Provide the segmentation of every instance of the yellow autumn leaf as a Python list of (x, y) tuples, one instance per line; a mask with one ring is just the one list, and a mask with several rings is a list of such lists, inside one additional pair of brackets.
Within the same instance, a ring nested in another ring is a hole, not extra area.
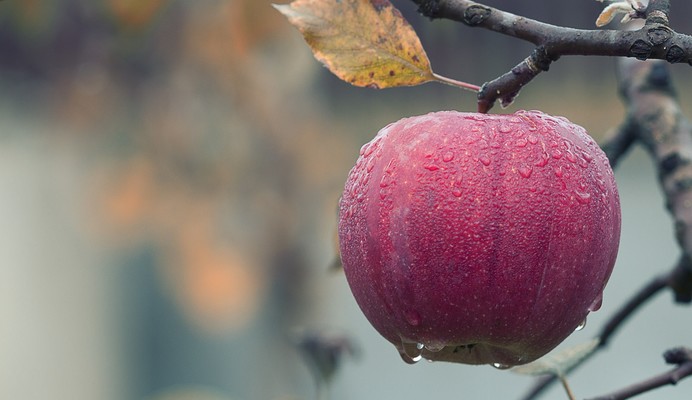
[(363, 86), (379, 88), (416, 85), (435, 80), (445, 80), (432, 72), (429, 60), (414, 30), (395, 7), (387, 0), (297, 0), (287, 5), (274, 5), (303, 35), (317, 59), (339, 78), (356, 86)]

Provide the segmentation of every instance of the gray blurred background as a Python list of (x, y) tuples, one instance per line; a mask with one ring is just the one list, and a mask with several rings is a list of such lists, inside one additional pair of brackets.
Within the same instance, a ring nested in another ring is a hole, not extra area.
[[(385, 125), (402, 117), (441, 109), (476, 110), (473, 94), (435, 84), (381, 91), (354, 88), (333, 77), (315, 61), (301, 37), (265, 0), (7, 0), (0, 2), (0, 346), (0, 399), (118, 400), (123, 399), (314, 399), (312, 376), (290, 339), (306, 328), (349, 335), (361, 350), (359, 359), (346, 359), (331, 388), (332, 399), (449, 399), (516, 398), (530, 385), (531, 379), (491, 368), (435, 363), (403, 364), (394, 348), (372, 329), (355, 305), (342, 273), (328, 269), (334, 257), (336, 201), (360, 147)], [(616, 170), (623, 206), (623, 234), (619, 259), (600, 311), (590, 316), (586, 328), (570, 337), (564, 345), (588, 341), (617, 306), (649, 278), (671, 267), (679, 254), (650, 161), (637, 149)], [(574, 375), (570, 383), (579, 398), (602, 394), (668, 369), (660, 355), (666, 348), (692, 344), (692, 318), (689, 307), (676, 306), (667, 292), (641, 310), (604, 352)], [(614, 59), (565, 57), (525, 88), (513, 106), (495, 113), (537, 108), (584, 126), (598, 140), (623, 117), (614, 82)], [(417, 15), (411, 1), (394, 1), (418, 32), (437, 73), (479, 85), (505, 72), (528, 55), (532, 47), (514, 39), (444, 21), (431, 22)], [(487, 4), (555, 24), (590, 29), (602, 6), (594, 1), (494, 1)], [(674, 66), (673, 70), (684, 111), (692, 117), (690, 66)], [(642, 396), (648, 399), (690, 399), (692, 379)], [(673, 1), (672, 26), (690, 33), (691, 2)], [(566, 398), (557, 387), (546, 398)]]

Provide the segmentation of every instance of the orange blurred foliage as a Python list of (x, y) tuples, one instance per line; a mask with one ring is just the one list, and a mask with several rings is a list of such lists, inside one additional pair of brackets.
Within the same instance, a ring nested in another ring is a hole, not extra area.
[(122, 26), (135, 29), (140, 29), (151, 23), (153, 19), (162, 9), (168, 2), (168, 0), (107, 0), (107, 5), (118, 23)]
[(186, 228), (178, 232), (173, 247), (169, 253), (171, 273), (169, 275), (174, 292), (187, 316), (195, 325), (210, 333), (224, 333), (247, 326), (260, 308), (266, 289), (266, 280), (261, 269), (244, 259), (241, 252), (219, 241), (214, 222), (215, 209), (203, 208), (189, 213), (184, 224)]

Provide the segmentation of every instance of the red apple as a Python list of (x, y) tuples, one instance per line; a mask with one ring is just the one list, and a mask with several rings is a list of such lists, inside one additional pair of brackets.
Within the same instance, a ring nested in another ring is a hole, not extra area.
[(589, 312), (599, 309), (603, 290), (615, 264), (619, 242), (621, 213), (615, 180), (606, 156), (584, 129), (563, 118), (532, 111), (507, 115), (443, 112), (403, 119), (382, 129), (372, 141), (362, 147), (357, 163), (349, 175), (340, 204), (339, 235), (341, 255), (348, 283), (361, 310), (379, 333), (396, 346), (406, 362), (424, 359), (506, 367), (527, 363), (548, 353), (581, 325)]

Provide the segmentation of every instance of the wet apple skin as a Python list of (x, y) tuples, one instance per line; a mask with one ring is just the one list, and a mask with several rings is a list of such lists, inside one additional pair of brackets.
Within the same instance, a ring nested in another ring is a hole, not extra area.
[(504, 115), (492, 115), (447, 111), (403, 119), (383, 128), (371, 142), (363, 146), (357, 162), (349, 174), (340, 203), (339, 233), (340, 251), (348, 283), (360, 308), (377, 331), (400, 350), (405, 360), (418, 358), (473, 364), (519, 365), (535, 360), (550, 351), (572, 333), (591, 311), (599, 309), (603, 291), (615, 263), (620, 237), (620, 204), (614, 176), (604, 153), (584, 129), (560, 117), (525, 111)]

